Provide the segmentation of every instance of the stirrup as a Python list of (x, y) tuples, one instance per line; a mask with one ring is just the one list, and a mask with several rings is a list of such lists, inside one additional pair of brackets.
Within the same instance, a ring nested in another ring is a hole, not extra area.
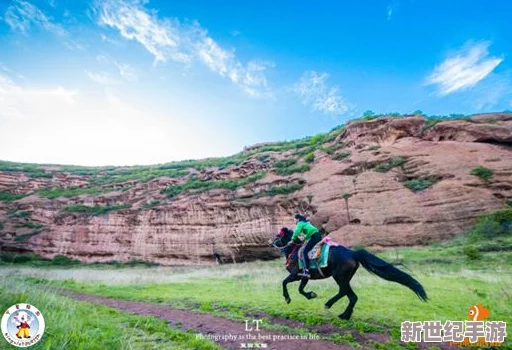
[(301, 273), (297, 274), (302, 277), (309, 278), (311, 277), (309, 273), (309, 270), (308, 269), (304, 269)]

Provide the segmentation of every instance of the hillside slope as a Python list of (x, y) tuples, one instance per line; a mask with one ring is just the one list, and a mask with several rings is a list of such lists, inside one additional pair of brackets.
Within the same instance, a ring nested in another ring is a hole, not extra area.
[(30, 251), (49, 258), (62, 254), (85, 262), (126, 261), (132, 259), (152, 261), (164, 264), (208, 264), (216, 261), (235, 262), (276, 258), (280, 253), (269, 246), (269, 239), (280, 227), (293, 225), (292, 213), (302, 211), (331, 235), (334, 240), (348, 246), (358, 244), (382, 246), (419, 245), (451, 237), (468, 229), (479, 215), (502, 207), (512, 196), (512, 114), (495, 113), (456, 120), (432, 120), (422, 116), (390, 117), (355, 121), (324, 134), (298, 141), (255, 145), (232, 157), (171, 163), (149, 167), (112, 167), (92, 168), (51, 165), (35, 165), (0, 162), (0, 247), (2, 251)]

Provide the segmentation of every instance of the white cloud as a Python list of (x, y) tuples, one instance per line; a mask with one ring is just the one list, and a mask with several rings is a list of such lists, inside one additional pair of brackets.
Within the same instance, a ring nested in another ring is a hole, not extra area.
[(21, 74), (16, 72), (4, 65), (5, 64), (0, 63), (0, 69), (2, 70), (9, 75), (13, 75), (20, 79), (27, 79)]
[(510, 77), (510, 71), (509, 74), (500, 75), (492, 74), (483, 82), (476, 87), (470, 97), (470, 103), (477, 111), (490, 110), (502, 101), (505, 96), (512, 94), (512, 87)]
[(134, 69), (128, 64), (122, 64), (115, 62), (117, 63), (115, 63), (119, 71), (120, 76), (126, 80), (129, 81), (135, 81), (139, 78), (136, 74)]
[(328, 87), (326, 81), (329, 76), (327, 73), (323, 73), (319, 74), (315, 71), (309, 71), (304, 73), (299, 81), (294, 86), (294, 92), (301, 98), (304, 105), (311, 107), (313, 111), (317, 111), (334, 116), (341, 115), (347, 113), (351, 108), (350, 104), (346, 102), (339, 92), (338, 86)]
[(99, 72), (97, 73), (86, 71), (87, 74), (90, 79), (95, 82), (104, 85), (116, 85), (120, 83), (119, 81), (112, 77), (106, 72)]
[(465, 90), (473, 87), (491, 73), (504, 59), (496, 57), (489, 57), (488, 47), (491, 45), (488, 41), (474, 44), (469, 43), (457, 53), (450, 56), (444, 61), (436, 67), (426, 81), (426, 85), (437, 85), (439, 95), (445, 95), (459, 91)]
[(391, 18), (393, 14), (393, 6), (389, 5), (387, 8), (387, 19), (388, 21), (392, 19)]
[(69, 49), (76, 50), (81, 50), (83, 47), (69, 39), (69, 33), (60, 25), (54, 22), (52, 18), (48, 16), (39, 8), (26, 1), (20, 0), (14, 0), (12, 5), (7, 8), (4, 18), (5, 22), (13, 29), (25, 33), (29, 32), (32, 26), (36, 26), (40, 27), (54, 35), (60, 39), (63, 39), (63, 44), (67, 46)]
[[(96, 57), (96, 61), (101, 64), (112, 69), (113, 65), (116, 69), (115, 75), (119, 75), (119, 77), (126, 81), (135, 81), (139, 79), (134, 68), (128, 64), (124, 63), (119, 63), (114, 59), (110, 57), (103, 55), (99, 55)], [(101, 83), (105, 85), (114, 85), (120, 83), (119, 79), (113, 78), (112, 75), (106, 72), (94, 73), (87, 72), (90, 78), (94, 81)]]
[(13, 29), (25, 32), (30, 29), (31, 24), (38, 25), (50, 32), (59, 37), (63, 37), (67, 35), (67, 33), (65, 29), (59, 25), (53, 22), (51, 18), (38, 8), (28, 2), (21, 0), (14, 0), (14, 4), (8, 8), (5, 14), (5, 20), (9, 25)]
[(94, 96), (88, 96), (64, 87), (50, 87), (35, 89), (17, 83), (6, 76), (0, 74), (0, 126), (3, 134), (0, 140), (0, 159), (23, 162), (89, 165), (119, 165), (152, 164), (167, 162), (173, 159), (195, 159), (204, 156), (204, 144), (210, 144), (210, 156), (220, 156), (232, 153), (242, 144), (242, 136), (238, 137), (230, 134), (229, 128), (224, 128), (213, 134), (208, 123), (196, 122), (193, 113), (189, 109), (181, 110), (171, 105), (165, 116), (159, 116), (155, 110), (134, 107), (127, 96), (123, 96), (109, 88), (106, 94), (101, 93)]
[(75, 102), (76, 92), (60, 87), (56, 87), (44, 89), (27, 89), (20, 86), (6, 76), (0, 75), (0, 121), (25, 119), (27, 110), (39, 111), (37, 110), (43, 110), (56, 103), (63, 106), (72, 106)]
[(189, 65), (196, 61), (205, 65), (208, 69), (222, 77), (229, 79), (249, 95), (259, 97), (272, 97), (265, 71), (268, 67), (273, 67), (274, 64), (249, 62), (245, 65), (238, 60), (234, 51), (225, 49), (208, 34), (207, 30), (203, 28), (196, 22), (190, 25), (181, 24), (177, 19), (159, 17), (158, 13), (144, 8), (146, 1), (132, 0), (108, 0), (97, 3), (99, 24), (117, 29), (124, 38), (137, 41), (149, 52), (155, 57), (154, 65), (169, 60)]
[(180, 52), (181, 40), (177, 23), (174, 24), (170, 21), (160, 21), (155, 11), (151, 12), (144, 10), (142, 2), (136, 1), (108, 0), (100, 2), (99, 11), (100, 9), (99, 23), (105, 25), (116, 28), (124, 38), (137, 41), (145, 47), (155, 58), (155, 63), (169, 59), (181, 62), (187, 62), (191, 59), (187, 54)]

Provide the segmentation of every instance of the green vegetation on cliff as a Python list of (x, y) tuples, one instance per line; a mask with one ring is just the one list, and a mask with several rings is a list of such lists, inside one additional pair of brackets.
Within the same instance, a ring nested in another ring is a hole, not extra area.
[(215, 180), (209, 180), (205, 181), (195, 178), (191, 179), (184, 183), (170, 186), (162, 191), (166, 195), (171, 198), (176, 196), (184, 192), (189, 190), (193, 190), (198, 193), (214, 189), (224, 189), (235, 190), (240, 187), (245, 186), (258, 180), (262, 179), (266, 174), (265, 172), (261, 172), (242, 178), (237, 179)]
[(78, 213), (82, 213), (92, 215), (102, 215), (107, 213), (111, 211), (115, 211), (129, 208), (132, 207), (128, 204), (124, 204), (108, 206), (102, 206), (98, 205), (92, 206), (76, 204), (77, 205), (70, 205), (63, 208), (62, 209), (63, 212)]

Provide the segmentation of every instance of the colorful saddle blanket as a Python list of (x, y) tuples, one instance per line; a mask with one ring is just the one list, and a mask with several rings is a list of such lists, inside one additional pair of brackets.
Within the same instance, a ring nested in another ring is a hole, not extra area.
[[(318, 268), (318, 267), (322, 268), (327, 266), (328, 262), (329, 251), (331, 246), (336, 246), (339, 244), (333, 243), (329, 237), (326, 237), (318, 243), (312, 248), (308, 254), (310, 260), (309, 265), (309, 269)], [(298, 253), (299, 263), (299, 268), (303, 269), (302, 268), (304, 263), (303, 260), (303, 251), (308, 241), (305, 241)]]

